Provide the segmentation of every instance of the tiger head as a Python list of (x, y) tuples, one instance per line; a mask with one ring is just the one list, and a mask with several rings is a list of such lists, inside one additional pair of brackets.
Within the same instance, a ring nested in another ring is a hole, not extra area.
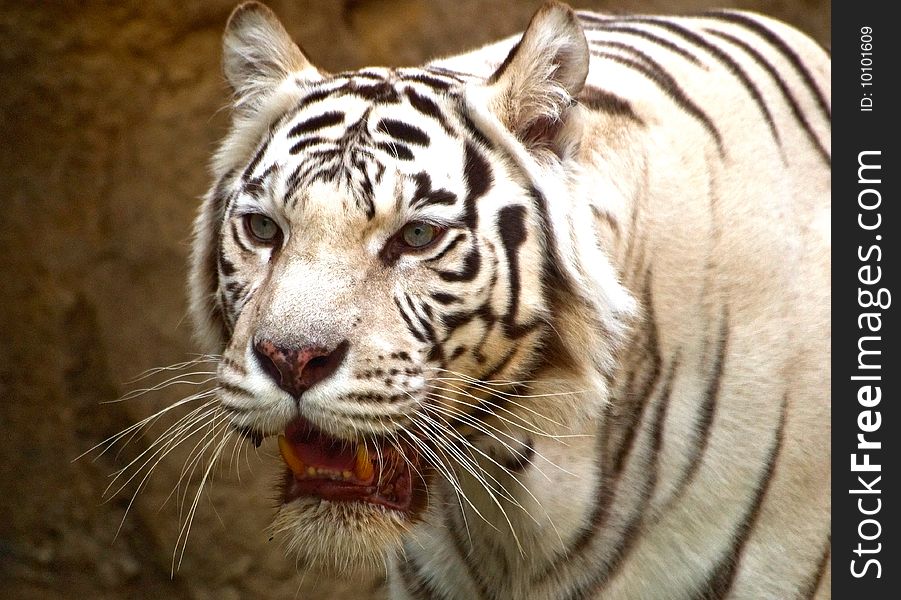
[(573, 99), (587, 76), (588, 52), (584, 36), (570, 8), (551, 3), (537, 13), (524, 36), (487, 80), (439, 68), (371, 68), (329, 75), (311, 64), (268, 8), (251, 1), (234, 10), (224, 36), (224, 73), (234, 93), (232, 128), (214, 160), (214, 184), (196, 220), (190, 286), (193, 315), (200, 338), (221, 355), (218, 378), (221, 406), (235, 428), (254, 440), (277, 435), (286, 466), (275, 527), (299, 559), (321, 567), (344, 568), (377, 564), (398, 544), (402, 533), (424, 514), (435, 480), (452, 478), (474, 456), (458, 450), (483, 434), (495, 438), (548, 428), (548, 420), (566, 427), (596, 412), (605, 398), (605, 377), (632, 304), (599, 245), (588, 210), (571, 201), (570, 187), (579, 174), (570, 166), (579, 150), (580, 112)]

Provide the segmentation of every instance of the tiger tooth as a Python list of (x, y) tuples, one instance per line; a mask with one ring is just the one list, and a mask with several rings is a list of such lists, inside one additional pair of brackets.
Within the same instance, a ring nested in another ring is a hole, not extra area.
[(303, 462), (294, 450), (293, 446), (284, 435), (278, 435), (278, 446), (283, 459), (290, 469), (295, 475), (300, 475), (304, 473), (306, 468)]
[(357, 448), (356, 452), (354, 473), (359, 480), (366, 481), (371, 479), (374, 473), (374, 469), (367, 449), (364, 444), (360, 444)]

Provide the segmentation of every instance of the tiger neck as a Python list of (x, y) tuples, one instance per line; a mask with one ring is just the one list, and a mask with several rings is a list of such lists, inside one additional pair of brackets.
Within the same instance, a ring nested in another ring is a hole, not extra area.
[[(542, 590), (553, 589), (554, 574), (563, 569), (574, 549), (581, 554), (581, 545), (587, 545), (598, 518), (598, 497), (604, 486), (603, 472), (612, 471), (610, 463), (615, 453), (615, 436), (603, 436), (604, 420), (600, 413), (559, 437), (521, 430), (516, 435), (519, 445), (503, 444), (480, 444), (480, 453), (473, 453), (479, 475), (460, 469), (457, 483), (441, 480), (424, 523), (416, 528), (405, 546), (407, 561), (399, 562), (400, 578), (408, 586), (419, 578), (420, 589), (455, 590), (451, 597), (497, 599), (542, 597)], [(629, 265), (632, 250), (627, 242), (641, 224), (641, 204), (646, 192), (647, 172), (645, 156), (636, 154), (632, 147), (639, 147), (634, 129), (614, 131), (609, 124), (596, 122), (591, 125), (601, 131), (594, 146), (580, 149), (570, 201), (588, 203), (595, 220), (595, 230), (600, 244), (624, 285), (630, 289)], [(547, 371), (538, 377), (556, 381), (561, 374)], [(616, 399), (596, 402), (615, 412)], [(605, 173), (628, 173), (611, 182)]]

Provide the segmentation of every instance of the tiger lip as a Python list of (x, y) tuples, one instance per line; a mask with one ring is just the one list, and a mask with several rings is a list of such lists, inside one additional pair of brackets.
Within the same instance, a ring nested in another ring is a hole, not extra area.
[(380, 448), (374, 453), (365, 443), (355, 443), (334, 438), (315, 428), (307, 421), (299, 419), (287, 427), (284, 434), (278, 436), (278, 444), (281, 455), (288, 468), (283, 501), (286, 504), (301, 497), (317, 497), (323, 500), (342, 502), (361, 502), (403, 511), (409, 510), (412, 496), (412, 472), (405, 459), (393, 448)]

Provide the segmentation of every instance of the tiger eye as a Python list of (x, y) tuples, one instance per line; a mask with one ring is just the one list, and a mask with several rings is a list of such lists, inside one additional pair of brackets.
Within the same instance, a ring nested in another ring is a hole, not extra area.
[(402, 238), (405, 244), (413, 248), (420, 248), (426, 246), (434, 240), (440, 231), (438, 227), (424, 222), (411, 222), (404, 226), (402, 230)]
[(280, 236), (280, 229), (274, 220), (260, 213), (252, 213), (244, 217), (245, 226), (250, 235), (257, 241), (261, 243), (272, 243)]

